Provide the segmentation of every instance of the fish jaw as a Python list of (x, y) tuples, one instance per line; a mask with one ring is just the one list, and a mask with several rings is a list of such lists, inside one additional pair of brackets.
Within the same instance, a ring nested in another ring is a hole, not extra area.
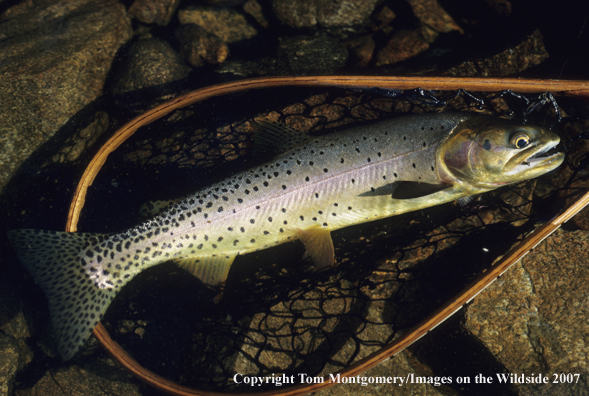
[(534, 178), (555, 169), (561, 165), (565, 157), (564, 153), (558, 152), (551, 155), (543, 156), (548, 152), (556, 147), (559, 143), (559, 139), (555, 139), (544, 144), (535, 146), (528, 149), (513, 157), (506, 165), (504, 171), (506, 175), (513, 176), (517, 176), (523, 180)]

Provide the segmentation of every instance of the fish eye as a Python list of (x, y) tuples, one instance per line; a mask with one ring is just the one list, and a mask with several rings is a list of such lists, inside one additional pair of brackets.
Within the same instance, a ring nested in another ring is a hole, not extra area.
[(523, 133), (521, 133), (514, 135), (511, 139), (511, 144), (515, 146), (516, 148), (521, 149), (527, 146), (530, 142), (530, 138), (527, 134)]

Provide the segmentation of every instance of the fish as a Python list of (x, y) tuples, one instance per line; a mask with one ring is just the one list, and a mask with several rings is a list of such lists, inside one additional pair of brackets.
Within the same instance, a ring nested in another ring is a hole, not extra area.
[(254, 136), (258, 152), (279, 150), (268, 162), (234, 174), (167, 206), (164, 211), (134, 227), (117, 233), (71, 233), (48, 230), (18, 229), (9, 231), (8, 236), (20, 260), (47, 296), (58, 351), (64, 360), (72, 358), (86, 341), (119, 290), (140, 272), (155, 265), (172, 260), (208, 285), (217, 286), (224, 282), (235, 257), (295, 240), (301, 240), (315, 266), (321, 269), (334, 265), (335, 258), (331, 232), (346, 227), (438, 205), (493, 190), (499, 187), (534, 178), (556, 169), (564, 161), (564, 153), (555, 151), (560, 139), (555, 133), (540, 127), (515, 123), (496, 117), (465, 113), (431, 113), (394, 118), (315, 137), (282, 125), (259, 120)]

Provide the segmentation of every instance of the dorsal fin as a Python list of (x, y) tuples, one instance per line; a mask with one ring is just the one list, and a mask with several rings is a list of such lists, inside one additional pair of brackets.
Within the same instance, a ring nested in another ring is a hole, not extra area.
[(253, 153), (255, 155), (263, 153), (279, 154), (287, 151), (311, 139), (310, 136), (284, 124), (273, 121), (269, 121), (264, 119), (257, 119), (252, 123), (254, 128)]
[(180, 201), (182, 199), (177, 199), (175, 200), (167, 200), (149, 201), (143, 204), (139, 210), (139, 214), (143, 217), (151, 217), (159, 214), (169, 208), (174, 204)]

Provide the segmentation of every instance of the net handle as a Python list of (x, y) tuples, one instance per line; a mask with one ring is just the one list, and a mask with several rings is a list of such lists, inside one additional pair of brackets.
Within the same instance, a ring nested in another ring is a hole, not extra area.
[[(87, 192), (109, 155), (140, 128), (178, 109), (213, 97), (255, 89), (291, 86), (355, 88), (374, 88), (403, 90), (420, 88), (428, 90), (460, 90), (496, 92), (507, 90), (523, 93), (536, 93), (551, 92), (555, 94), (577, 97), (585, 100), (589, 99), (589, 81), (494, 78), (413, 77), (368, 76), (306, 76), (302, 77), (272, 77), (249, 79), (214, 85), (189, 92), (157, 106), (134, 118), (117, 130), (95, 155), (84, 172), (72, 199), (66, 225), (66, 231), (75, 233)], [(552, 233), (589, 203), (589, 192), (553, 220), (545, 224), (515, 247), (488, 271), (415, 327), (385, 347), (339, 372), (341, 377), (358, 375), (381, 362), (397, 354), (422, 337), (461, 308), (534, 247)], [(100, 322), (94, 330), (94, 334), (107, 351), (124, 367), (141, 380), (157, 389), (173, 395), (184, 396), (221, 396), (229, 393), (203, 391), (182, 386), (166, 379), (143, 367), (112, 339)], [(243, 395), (268, 396), (272, 395), (291, 396), (310, 393), (336, 385), (326, 376), (323, 383), (298, 385), (269, 391), (238, 394)]]

